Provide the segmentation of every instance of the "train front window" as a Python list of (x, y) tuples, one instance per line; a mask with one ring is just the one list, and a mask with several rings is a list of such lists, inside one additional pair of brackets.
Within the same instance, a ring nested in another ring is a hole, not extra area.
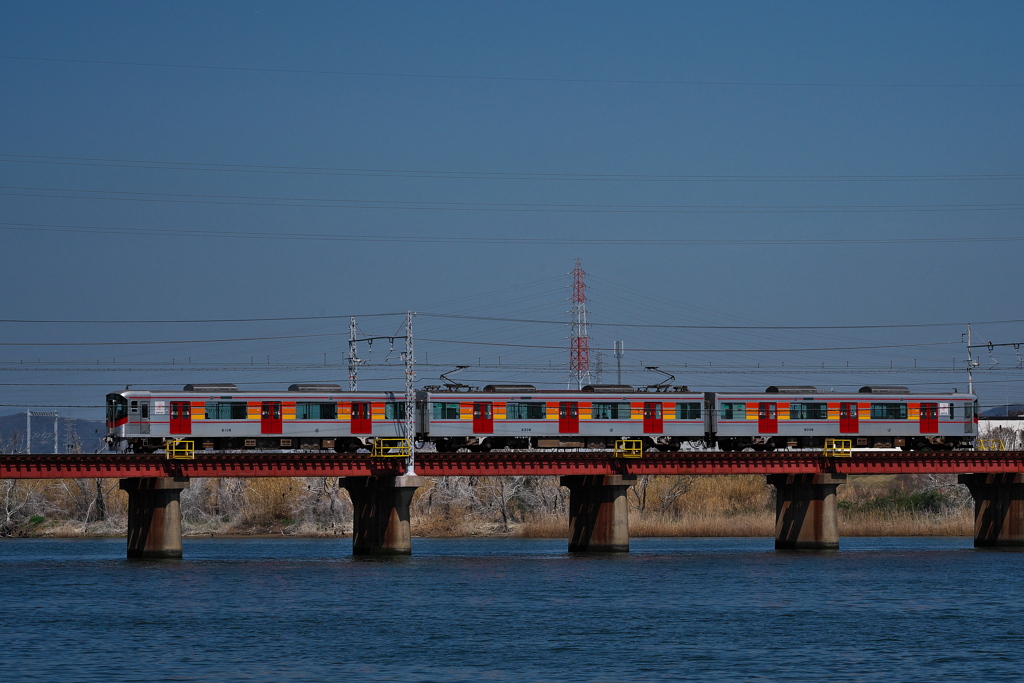
[(128, 400), (119, 394), (107, 394), (106, 417), (108, 424), (113, 424), (127, 417), (128, 411)]

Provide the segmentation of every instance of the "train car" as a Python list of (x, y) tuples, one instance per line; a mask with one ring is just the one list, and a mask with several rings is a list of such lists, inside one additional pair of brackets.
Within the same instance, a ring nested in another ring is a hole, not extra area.
[(899, 448), (910, 450), (950, 449), (971, 446), (978, 433), (978, 409), (976, 396), (969, 394), (913, 394), (905, 387), (863, 387), (856, 393), (820, 392), (812, 386), (772, 386), (763, 393), (713, 393), (710, 400), (711, 429), (720, 448), (730, 451), (751, 447), (757, 450), (774, 450), (780, 448), (820, 448), (827, 438), (848, 438), (854, 447)]
[(109, 449), (139, 452), (154, 452), (170, 439), (190, 439), (196, 443), (196, 448), (209, 450), (288, 449), (354, 451), (371, 443), (375, 438), (403, 436), (405, 431), (405, 396), (389, 392), (344, 392), (337, 384), (292, 384), (287, 392), (241, 391), (234, 384), (188, 384), (180, 392), (130, 390), (108, 394), (106, 400), (107, 441)]
[(453, 452), (465, 447), (474, 452), (503, 448), (524, 449), (569, 448), (614, 448), (616, 440), (629, 438), (642, 440), (645, 447), (655, 447), (661, 450), (678, 450), (684, 442), (705, 442), (709, 437), (704, 393), (688, 392), (687, 387), (674, 387), (667, 391), (646, 391), (620, 385), (590, 385), (579, 391), (539, 390), (532, 385), (488, 385), (481, 391), (433, 390), (422, 393), (419, 422), (424, 438), (435, 443), (438, 450)]

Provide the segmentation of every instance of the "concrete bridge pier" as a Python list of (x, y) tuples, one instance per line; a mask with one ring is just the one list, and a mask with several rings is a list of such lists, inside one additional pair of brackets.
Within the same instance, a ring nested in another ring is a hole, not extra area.
[(410, 504), (416, 489), (424, 484), (424, 477), (405, 475), (401, 476), (366, 476), (346, 477), (339, 479), (339, 485), (347, 489), (353, 505), (353, 555), (411, 555)]
[(636, 475), (567, 475), (560, 478), (561, 485), (569, 488), (569, 534), (568, 551), (573, 552), (629, 552), (627, 489), (636, 482)]
[(182, 555), (182, 539), (180, 497), (181, 491), (189, 487), (190, 483), (187, 477), (148, 477), (120, 479), (120, 488), (128, 493), (127, 558), (132, 559), (180, 559)]
[(798, 474), (794, 475), (774, 474), (767, 477), (768, 483), (776, 487), (777, 495), (776, 509), (775, 550), (833, 550), (839, 548), (839, 536), (836, 491), (838, 486), (846, 480), (846, 474)]
[(997, 473), (995, 474), (962, 474), (958, 476), (958, 482), (967, 486), (974, 500), (975, 506), (974, 547), (1024, 547), (1024, 473)]

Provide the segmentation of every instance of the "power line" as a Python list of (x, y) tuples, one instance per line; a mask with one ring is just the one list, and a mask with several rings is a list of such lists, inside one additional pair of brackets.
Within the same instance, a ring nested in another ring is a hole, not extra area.
[[(881, 345), (841, 347), (823, 347), (776, 349), (634, 349), (632, 353), (766, 353), (789, 352), (830, 351), (840, 351), (878, 349), (917, 348), (956, 345), (960, 346), (963, 342), (934, 342), (930, 343)], [(455, 344), (500, 347), (564, 350), (564, 346), (538, 345), (509, 343), (419, 338), (420, 341)], [(602, 351), (612, 351), (612, 348), (601, 348)]]
[(813, 81), (801, 82), (771, 81), (639, 79), (572, 78), (418, 73), (410, 72), (387, 72), (233, 66), (85, 59), (33, 57), (10, 55), (1, 55), (0, 59), (31, 62), (81, 64), (107, 66), (122, 66), (236, 72), (386, 78), (473, 81), (543, 83), (565, 83), (619, 85), (721, 86), (730, 87), (834, 88), (923, 89), (933, 88), (950, 89), (1004, 89), (1024, 87), (1024, 84), (1008, 83), (935, 83), (827, 82)]
[(252, 239), (385, 243), (444, 243), (463, 244), (552, 245), (669, 246), (673, 245), (692, 246), (782, 246), (805, 245), (829, 246), (917, 244), (983, 244), (1024, 241), (1024, 236), (980, 237), (865, 238), (853, 239), (794, 238), (790, 239), (665, 239), (559, 238), (544, 237), (522, 238), (474, 236), (467, 237), (407, 235), (343, 235), (319, 233), (299, 233), (285, 234), (278, 232), (232, 231), (148, 228), (123, 228), (100, 226), (2, 222), (0, 229), (28, 231), (148, 236), (201, 237)]
[(1024, 174), (867, 174), (862, 175), (838, 174), (711, 174), (547, 173), (510, 171), (489, 171), (295, 166), (214, 163), (188, 161), (172, 161), (6, 154), (0, 154), (0, 162), (144, 169), (267, 174), (332, 175), (370, 177), (505, 180), (599, 181), (604, 182), (893, 182), (1004, 181), (1024, 180)]
[[(732, 326), (710, 325), (690, 325), (595, 323), (591, 322), (588, 326), (597, 326), (635, 328), (694, 329), (707, 330), (822, 330), (845, 329), (882, 329), (948, 327), (961, 327), (969, 323), (965, 322), (906, 324), (874, 325), (801, 326)], [(566, 326), (566, 321), (509, 318), (452, 314), (426, 313), (416, 313), (421, 317), (445, 318), (503, 322), (545, 324)], [(978, 322), (972, 323), (978, 325), (989, 325), (1019, 323), (1024, 323), (1024, 319)]]
[[(394, 200), (268, 197), (236, 195), (215, 195), (51, 188), (9, 187), (0, 187), (0, 195), (103, 201), (117, 201), (255, 206), (269, 206), (301, 208), (425, 211), (560, 213), (701, 213), (724, 214), (887, 213), (998, 211), (1018, 211), (1024, 209), (1024, 204), (931, 204), (909, 205), (638, 205), (462, 202), (429, 202)], [(84, 196), (65, 194), (45, 194), (50, 193), (88, 193)], [(106, 194), (127, 196), (97, 196)]]
[[(188, 319), (180, 321), (129, 321), (125, 318), (120, 321), (59, 321), (55, 319), (0, 318), (0, 323), (45, 323), (67, 325), (73, 324), (80, 325), (130, 325), (171, 324), (178, 325), (188, 323), (278, 323), (296, 321), (333, 321), (350, 316), (346, 315), (294, 315), (286, 317), (215, 317)], [(392, 317), (396, 315), (403, 315), (407, 313), (365, 313), (358, 317)]]

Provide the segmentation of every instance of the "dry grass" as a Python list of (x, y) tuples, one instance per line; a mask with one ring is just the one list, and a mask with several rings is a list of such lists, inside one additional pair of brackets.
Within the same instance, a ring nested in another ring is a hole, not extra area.
[(962, 510), (945, 513), (925, 513), (866, 511), (842, 511), (839, 515), (839, 525), (840, 535), (849, 537), (860, 536), (874, 537), (883, 536), (965, 536), (969, 537), (973, 535), (974, 516), (972, 510)]
[[(259, 479), (196, 479), (182, 494), (183, 530), (186, 535), (243, 535), (262, 534), (334, 537), (352, 534), (352, 510), (348, 495), (330, 478), (267, 478)], [(568, 494), (555, 477), (431, 478), (414, 496), (411, 512), (412, 535), (423, 537), (511, 536), (564, 539), (568, 533)], [(759, 475), (729, 476), (643, 476), (627, 491), (630, 536), (773, 537), (775, 490)], [(970, 536), (973, 532), (973, 507), (968, 492), (949, 475), (852, 476), (838, 490), (840, 532), (841, 536)], [(127, 495), (117, 489), (117, 480), (100, 481), (106, 516), (98, 521), (96, 483), (88, 480), (42, 480), (7, 483), (6, 498), (21, 505), (11, 535), (71, 537), (123, 535), (126, 525)]]

